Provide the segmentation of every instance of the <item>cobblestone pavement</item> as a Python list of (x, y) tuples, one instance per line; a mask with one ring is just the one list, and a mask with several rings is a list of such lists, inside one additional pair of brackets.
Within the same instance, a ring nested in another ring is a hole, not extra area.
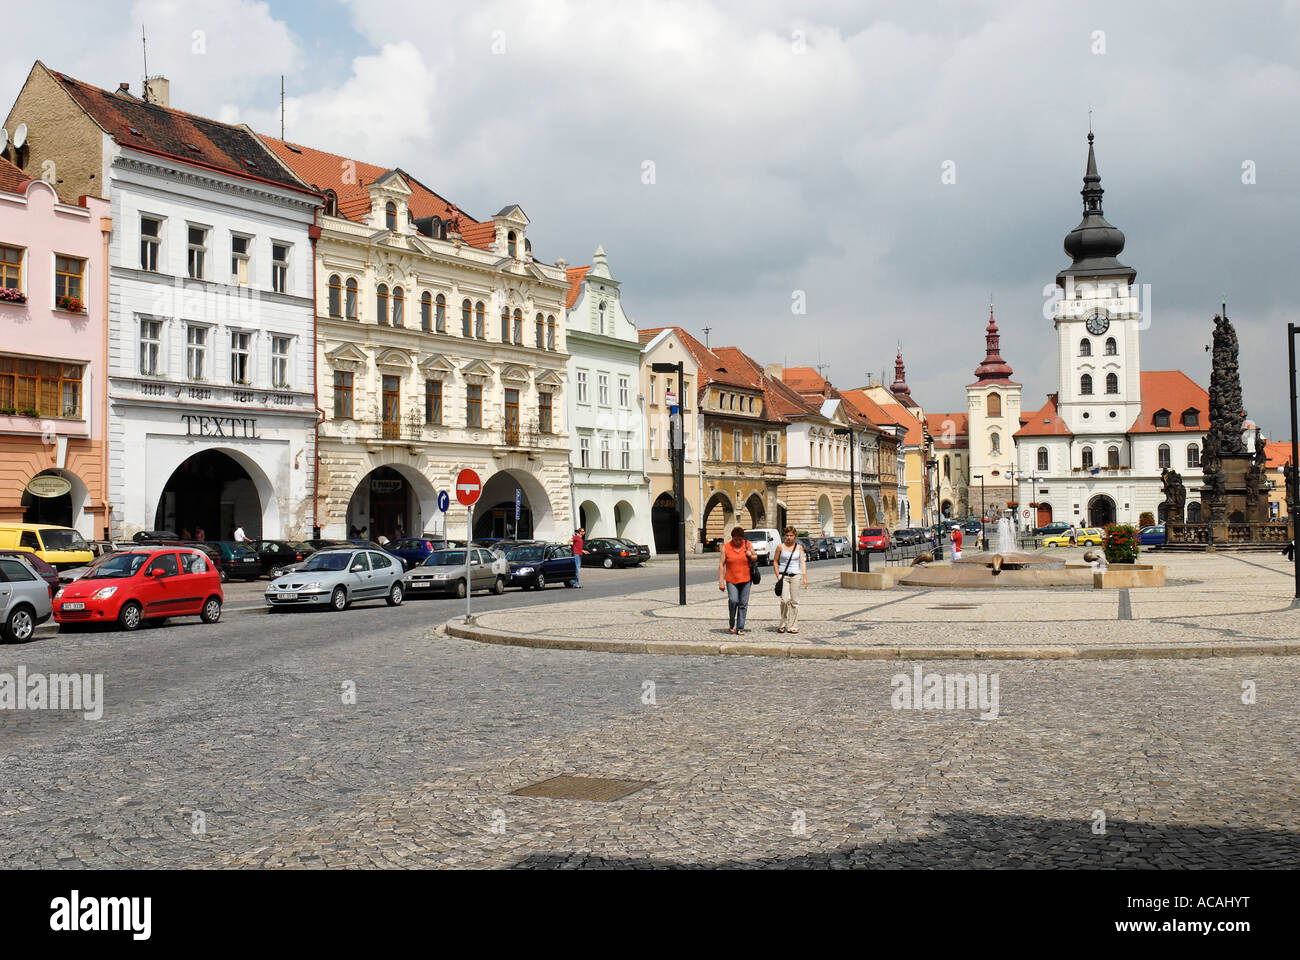
[[(449, 616), (446, 604), (276, 616), (233, 613), (219, 626), (181, 624), (133, 633), (78, 633), (0, 649), (0, 670), (103, 672), (106, 710), (98, 723), (68, 713), (0, 711), (0, 858), (10, 866), (425, 866), (548, 867), (697, 865), (790, 866), (1292, 867), (1300, 865), (1297, 658), (1138, 661), (874, 662), (623, 655), (500, 647), (431, 636), (431, 625)], [(893, 710), (894, 676), (928, 672), (996, 672), (998, 716), (982, 720), (977, 709)], [(611, 803), (512, 797), (513, 790), (561, 774), (647, 780), (651, 785)], [(563, 590), (526, 598), (538, 623), (552, 623), (573, 595)], [(356, 682), (356, 704), (342, 702), (347, 681)]]
[[(1295, 605), (1291, 565), (1278, 554), (1153, 554), (1143, 559), (1167, 566), (1166, 587), (1098, 590), (1088, 587), (1021, 588), (898, 588), (880, 591), (841, 590), (838, 580), (844, 563), (810, 565), (810, 588), (801, 597), (799, 634), (779, 634), (779, 600), (772, 594), (770, 575), (752, 590), (744, 641), (750, 644), (770, 642), (797, 647), (874, 646), (1016, 647), (1152, 645), (1176, 650), (1180, 646), (1212, 644), (1225, 648), (1250, 642), (1288, 642), (1300, 638), (1300, 609)], [(523, 609), (501, 608), (476, 618), (479, 629), (534, 636), (620, 642), (655, 641), (713, 642), (736, 640), (727, 633), (727, 603), (714, 582), (692, 585), (682, 608), (672, 587), (594, 601), (588, 597), (555, 607), (554, 616), (540, 623)], [(1051, 555), (1080, 562), (1083, 550), (1053, 550)]]

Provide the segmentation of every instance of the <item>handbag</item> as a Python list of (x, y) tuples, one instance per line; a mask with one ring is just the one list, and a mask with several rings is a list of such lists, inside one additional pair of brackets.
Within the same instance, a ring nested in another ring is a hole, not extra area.
[(756, 585), (761, 583), (761, 574), (757, 562), (756, 557), (749, 555), (749, 570), (751, 583)]
[[(774, 587), (774, 592), (777, 597), (781, 597), (783, 593), (783, 580), (789, 571), (789, 564), (794, 555), (794, 551), (790, 551), (787, 555), (788, 558), (785, 564), (784, 569), (778, 579)], [(797, 544), (795, 550), (802, 549)]]

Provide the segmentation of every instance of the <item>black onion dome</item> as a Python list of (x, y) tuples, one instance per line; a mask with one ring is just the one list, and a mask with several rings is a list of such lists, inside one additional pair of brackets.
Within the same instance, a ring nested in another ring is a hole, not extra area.
[(1088, 136), (1088, 156), (1081, 194), (1083, 201), (1083, 220), (1064, 238), (1064, 250), (1072, 259), (1071, 266), (1057, 274), (1058, 285), (1064, 285), (1066, 277), (1126, 276), (1130, 284), (1136, 279), (1136, 271), (1120, 263), (1117, 258), (1124, 248), (1125, 240), (1123, 232), (1108, 222), (1103, 215), (1102, 204), (1103, 189), (1101, 185), (1093, 145), (1094, 135), (1090, 132)]

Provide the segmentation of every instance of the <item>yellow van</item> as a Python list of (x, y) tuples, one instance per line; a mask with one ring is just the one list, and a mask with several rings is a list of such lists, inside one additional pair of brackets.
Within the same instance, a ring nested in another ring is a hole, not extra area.
[(72, 528), (44, 524), (6, 523), (0, 520), (0, 549), (13, 549), (30, 551), (59, 570), (90, 564), (94, 558), (91, 548), (79, 532)]

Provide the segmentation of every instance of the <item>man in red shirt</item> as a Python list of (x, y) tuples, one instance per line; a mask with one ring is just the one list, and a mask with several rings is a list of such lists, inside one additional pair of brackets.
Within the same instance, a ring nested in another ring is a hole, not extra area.
[(585, 528), (580, 527), (576, 532), (571, 541), (572, 550), (576, 563), (575, 587), (580, 588), (579, 578), (584, 547)]
[(953, 551), (953, 559), (957, 560), (961, 559), (961, 553), (963, 538), (963, 532), (961, 526), (954, 526), (952, 529)]

